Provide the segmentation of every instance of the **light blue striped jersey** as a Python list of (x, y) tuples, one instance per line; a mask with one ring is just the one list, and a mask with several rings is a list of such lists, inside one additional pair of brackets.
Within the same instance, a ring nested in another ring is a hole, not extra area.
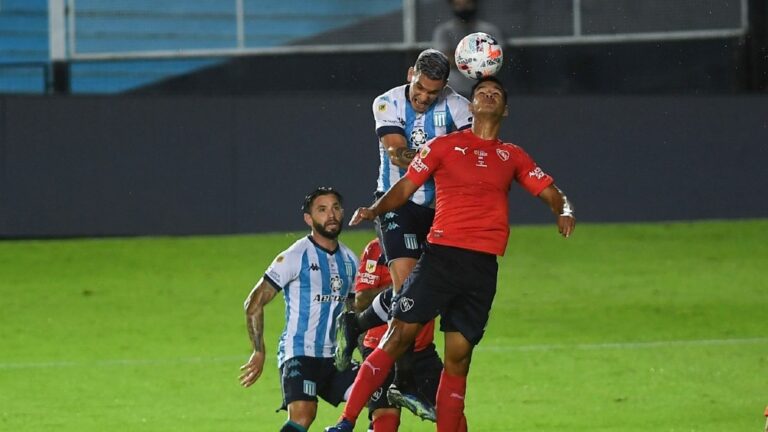
[(335, 251), (329, 251), (315, 243), (310, 235), (298, 240), (286, 250), (277, 256), (267, 270), (264, 277), (275, 287), (282, 291), (285, 302), (285, 326), (279, 341), (278, 352), (278, 366), (295, 356), (304, 356), (324, 358), (332, 357), (336, 343), (336, 317), (341, 313), (344, 302), (353, 291), (354, 281), (358, 265), (358, 258), (349, 248), (340, 243)]
[[(414, 111), (408, 99), (409, 84), (405, 84), (394, 88), (376, 98), (373, 103), (373, 111), (377, 136), (380, 138), (387, 134), (396, 133), (405, 136), (409, 148), (418, 149), (428, 141), (436, 137), (471, 126), (472, 118), (469, 108), (469, 101), (448, 86), (444, 87), (433, 104), (423, 114)], [(377, 184), (377, 192), (385, 192), (404, 175), (406, 171), (392, 163), (387, 151), (379, 140), (380, 163)], [(430, 179), (414, 193), (410, 200), (417, 204), (429, 207), (433, 206), (435, 194), (434, 182)]]

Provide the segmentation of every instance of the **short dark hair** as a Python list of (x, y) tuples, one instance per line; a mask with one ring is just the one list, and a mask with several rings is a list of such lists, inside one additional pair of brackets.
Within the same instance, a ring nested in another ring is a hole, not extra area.
[(332, 187), (321, 186), (317, 188), (305, 196), (303, 201), (302, 208), (303, 213), (310, 214), (312, 205), (315, 199), (320, 196), (332, 194), (336, 196), (340, 204), (343, 202), (343, 198), (341, 194), (336, 190)]
[(420, 53), (414, 65), (414, 69), (415, 73), (422, 73), (432, 80), (438, 80), (447, 81), (450, 71), (450, 64), (448, 59), (445, 54), (435, 49), (426, 49)]
[(477, 81), (472, 87), (470, 95), (473, 100), (475, 92), (481, 83), (490, 81), (496, 83), (500, 86), (503, 96), (505, 105), (507, 103), (508, 97), (507, 91), (504, 86), (501, 80), (496, 77), (491, 75), (492, 76), (486, 76), (479, 79)]

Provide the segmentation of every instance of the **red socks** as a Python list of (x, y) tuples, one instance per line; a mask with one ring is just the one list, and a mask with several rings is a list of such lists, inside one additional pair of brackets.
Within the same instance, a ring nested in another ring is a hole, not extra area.
[(353, 423), (355, 423), (360, 413), (366, 405), (374, 391), (383, 384), (394, 364), (394, 359), (387, 353), (381, 349), (376, 348), (366, 359), (362, 364), (355, 379), (354, 383), (343, 412), (342, 417)]
[(438, 389), (436, 401), (437, 421), (437, 432), (465, 432), (467, 429), (467, 423), (464, 414), (466, 386), (466, 377), (450, 375), (443, 369)]
[(373, 421), (373, 432), (397, 432), (399, 427), (400, 419), (399, 415), (393, 414), (386, 414), (375, 417)]

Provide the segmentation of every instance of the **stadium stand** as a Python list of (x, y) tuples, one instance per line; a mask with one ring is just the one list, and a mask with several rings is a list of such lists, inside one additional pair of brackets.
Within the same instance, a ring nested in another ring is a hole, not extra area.
[[(269, 3), (269, 10), (262, 10), (257, 0), (243, 0), (243, 40), (238, 42), (235, 3), (215, 0), (200, 0), (192, 2), (170, 0), (160, 3), (150, 0), (118, 0), (107, 2), (92, 0), (78, 0), (70, 25), (74, 22), (71, 42), (77, 54), (206, 49), (233, 49), (239, 47), (267, 47), (286, 44), (337, 28), (349, 25), (377, 14), (390, 12), (401, 5), (400, 0), (369, 0), (365, 2), (338, 0), (318, 2), (303, 0), (285, 0)], [(40, 93), (45, 91), (49, 81), (46, 68), (48, 60), (48, 2), (44, 0), (0, 0), (0, 92)], [(71, 69), (71, 89), (73, 93), (116, 93), (220, 62), (222, 58), (200, 59), (168, 59), (163, 60), (75, 61)]]

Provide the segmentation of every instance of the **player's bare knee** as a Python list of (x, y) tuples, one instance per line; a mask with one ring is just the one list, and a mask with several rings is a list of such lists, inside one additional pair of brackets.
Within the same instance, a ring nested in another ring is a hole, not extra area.
[(446, 343), (444, 357), (445, 371), (453, 376), (467, 376), (471, 361), (473, 349), (473, 345), (463, 337), (460, 333), (454, 332), (446, 333)]
[(469, 371), (471, 360), (471, 356), (470, 356), (459, 359), (450, 359), (446, 358), (444, 362), (444, 367), (446, 372), (451, 375), (456, 376), (467, 376)]

